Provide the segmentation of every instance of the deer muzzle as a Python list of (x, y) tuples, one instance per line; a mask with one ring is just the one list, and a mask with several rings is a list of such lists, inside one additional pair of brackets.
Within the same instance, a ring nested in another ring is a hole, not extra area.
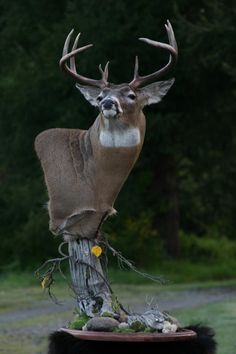
[(108, 119), (113, 118), (117, 118), (119, 114), (123, 112), (123, 111), (118, 100), (118, 99), (111, 97), (107, 98), (105, 98), (101, 101), (100, 108), (100, 109), (104, 117)]
[(105, 99), (102, 105), (104, 107), (102, 108), (108, 110), (113, 108), (113, 105), (115, 105), (115, 102), (111, 99)]

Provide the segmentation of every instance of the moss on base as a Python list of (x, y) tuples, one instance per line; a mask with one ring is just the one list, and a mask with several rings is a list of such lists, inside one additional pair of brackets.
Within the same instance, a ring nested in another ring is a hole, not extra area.
[(134, 321), (130, 326), (130, 328), (136, 332), (144, 332), (147, 327), (141, 322), (139, 321)]
[(82, 329), (83, 326), (88, 322), (89, 318), (86, 314), (76, 314), (74, 320), (69, 324), (69, 328), (72, 329), (78, 329), (78, 330)]
[(129, 328), (115, 328), (113, 331), (113, 332), (118, 333), (135, 333), (135, 331), (133, 329)]

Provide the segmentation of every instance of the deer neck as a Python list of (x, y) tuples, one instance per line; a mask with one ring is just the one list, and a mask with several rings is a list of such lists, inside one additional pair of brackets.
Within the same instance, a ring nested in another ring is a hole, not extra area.
[(98, 134), (99, 142), (103, 147), (114, 148), (125, 148), (134, 147), (141, 144), (142, 139), (142, 132), (138, 124), (126, 124), (121, 120), (116, 118), (106, 119), (100, 113), (99, 117), (99, 130)]

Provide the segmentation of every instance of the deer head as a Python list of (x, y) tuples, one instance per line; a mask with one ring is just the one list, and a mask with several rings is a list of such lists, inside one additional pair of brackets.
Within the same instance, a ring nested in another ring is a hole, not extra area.
[(144, 76), (139, 76), (139, 66), (138, 57), (136, 57), (133, 80), (127, 84), (115, 85), (108, 82), (109, 66), (108, 61), (104, 69), (99, 64), (99, 69), (101, 73), (101, 80), (96, 80), (85, 77), (77, 73), (75, 61), (75, 55), (86, 50), (92, 46), (92, 44), (77, 48), (80, 33), (76, 38), (70, 52), (68, 50), (73, 32), (71, 31), (66, 39), (63, 51), (63, 55), (60, 61), (60, 65), (62, 69), (76, 80), (76, 86), (88, 101), (94, 106), (98, 107), (103, 118), (108, 119), (118, 119), (124, 123), (130, 120), (126, 117), (135, 115), (147, 105), (158, 103), (167, 92), (174, 82), (174, 79), (163, 81), (156, 81), (169, 72), (176, 62), (178, 53), (177, 45), (172, 27), (168, 20), (166, 25), (165, 25), (169, 40), (169, 44), (161, 43), (145, 38), (138, 38), (142, 41), (157, 48), (161, 48), (168, 52), (170, 56), (167, 64), (162, 68), (151, 74)]

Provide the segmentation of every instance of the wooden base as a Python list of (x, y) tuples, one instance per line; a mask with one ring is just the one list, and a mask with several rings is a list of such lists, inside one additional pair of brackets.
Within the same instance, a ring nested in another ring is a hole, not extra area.
[(175, 333), (146, 333), (142, 332), (136, 333), (123, 333), (105, 332), (85, 331), (69, 329), (65, 328), (61, 328), (60, 330), (68, 333), (81, 340), (94, 341), (120, 342), (166, 342), (183, 341), (187, 341), (192, 340), (198, 336), (194, 331), (185, 329)]

